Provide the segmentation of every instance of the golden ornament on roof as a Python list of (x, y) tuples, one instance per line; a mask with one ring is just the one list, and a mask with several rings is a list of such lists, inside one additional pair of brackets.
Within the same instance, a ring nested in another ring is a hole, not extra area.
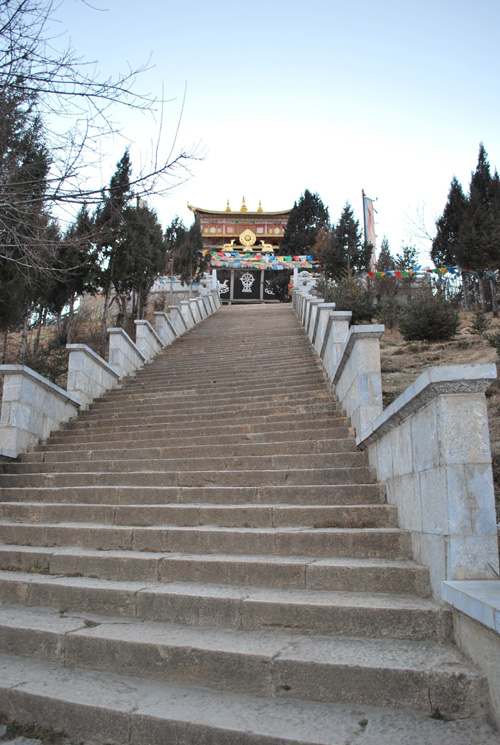
[(231, 209), (229, 204), (229, 200), (228, 198), (227, 203), (226, 212), (231, 212)]
[(256, 236), (250, 229), (246, 229), (240, 234), (239, 238), (240, 242), (245, 248), (249, 248), (255, 244), (256, 240)]
[(241, 212), (247, 212), (247, 208), (245, 202), (245, 198), (243, 195), (242, 205), (240, 211)]
[(262, 205), (261, 204), (261, 200), (259, 200), (259, 206), (257, 212), (259, 213), (263, 213)]

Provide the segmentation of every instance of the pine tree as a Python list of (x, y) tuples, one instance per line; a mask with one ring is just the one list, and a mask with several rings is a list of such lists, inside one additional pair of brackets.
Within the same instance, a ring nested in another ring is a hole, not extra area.
[(207, 267), (208, 261), (202, 253), (203, 241), (199, 224), (196, 219), (187, 232), (180, 246), (174, 261), (174, 272), (180, 274), (183, 284), (188, 284), (191, 292), (193, 283), (197, 278)]
[(280, 255), (291, 255), (312, 254), (320, 229), (329, 229), (329, 217), (328, 210), (317, 193), (312, 193), (306, 189), (298, 202), (295, 202), (289, 217), (280, 246)]
[[(481, 142), (477, 166), (471, 177), (467, 206), (460, 229), (457, 257), (458, 263), (463, 267), (477, 272), (477, 281), (479, 289), (479, 298), (483, 310), (485, 305), (484, 280), (485, 272), (495, 270), (500, 264), (500, 189), (498, 174), (491, 176), (490, 167), (485, 149)], [(496, 313), (495, 291), (493, 280), (491, 282), (493, 309)]]
[(455, 177), (453, 177), (450, 187), (445, 207), (442, 215), (436, 222), (436, 228), (437, 232), (432, 244), (431, 253), (431, 258), (436, 267), (455, 266), (458, 262), (457, 256), (460, 251), (459, 242), (461, 229), (468, 202), (461, 185)]
[(122, 300), (122, 313), (125, 307), (124, 301), (128, 300), (133, 293), (135, 301), (132, 313), (139, 318), (143, 317), (146, 303), (149, 292), (156, 278), (164, 271), (165, 259), (165, 247), (162, 230), (157, 218), (156, 213), (144, 204), (134, 207), (126, 206), (122, 212), (123, 219), (116, 249), (116, 259), (113, 265), (112, 280), (116, 293)]
[(487, 268), (495, 269), (499, 264), (500, 258), (500, 205), (498, 181), (498, 175), (492, 177), (486, 151), (481, 142), (477, 166), (471, 178), (468, 201), (460, 231), (458, 251), (458, 260), (462, 266), (477, 271), (481, 276)]
[(100, 283), (104, 296), (104, 304), (101, 322), (101, 337), (100, 352), (101, 356), (105, 356), (108, 317), (115, 264), (119, 263), (118, 253), (123, 229), (123, 214), (126, 206), (131, 197), (130, 178), (132, 168), (128, 150), (126, 150), (121, 160), (117, 163), (116, 170), (111, 179), (108, 189), (103, 191), (103, 204), (97, 208), (95, 216), (96, 238), (101, 268), (100, 277)]
[[(379, 303), (383, 297), (393, 297), (397, 292), (397, 281), (395, 277), (391, 275), (381, 277), (376, 277), (373, 281), (373, 291)], [(376, 265), (376, 270), (380, 272), (385, 272), (396, 269), (395, 260), (390, 251), (388, 239), (385, 235), (380, 245), (380, 250)]]
[(320, 258), (324, 270), (328, 277), (338, 280), (346, 276), (369, 268), (372, 250), (371, 244), (362, 243), (362, 232), (360, 228), (359, 221), (355, 219), (351, 205), (347, 201), (338, 221), (331, 231), (328, 240)]
[[(27, 328), (27, 320), (38, 291), (37, 285), (42, 278), (39, 271), (41, 266), (46, 267), (46, 256), (53, 262), (53, 247), (48, 227), (51, 222), (50, 214), (43, 208), (43, 198), (47, 188), (47, 181), (50, 165), (49, 153), (45, 144), (45, 135), (40, 118), (33, 114), (31, 100), (2, 89), (0, 95), (0, 198), (2, 206), (0, 218), (0, 329), (4, 331), (22, 324)], [(47, 282), (51, 273), (46, 270), (43, 276)]]

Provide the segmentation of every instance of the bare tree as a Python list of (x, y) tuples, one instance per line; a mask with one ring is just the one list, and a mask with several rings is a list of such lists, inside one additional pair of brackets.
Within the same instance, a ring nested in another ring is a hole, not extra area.
[[(0, 260), (15, 263), (20, 272), (36, 265), (48, 271), (55, 271), (47, 257), (47, 235), (39, 227), (49, 220), (54, 206), (96, 204), (102, 200), (101, 185), (88, 189), (88, 172), (97, 165), (98, 141), (120, 129), (116, 121), (122, 109), (146, 112), (157, 118), (158, 139), (147, 165), (132, 181), (131, 186), (136, 196), (160, 194), (173, 188), (189, 176), (189, 163), (199, 157), (195, 151), (177, 150), (178, 121), (169, 151), (164, 157), (160, 155), (164, 101), (137, 89), (137, 79), (149, 69), (149, 63), (126, 71), (116, 77), (102, 78), (96, 64), (85, 61), (70, 45), (60, 48), (62, 37), (53, 32), (57, 7), (52, 0), (0, 0), (0, 212), (15, 203), (7, 231), (3, 230), (0, 218)], [(25, 139), (35, 127), (40, 146), (44, 148), (49, 170), (43, 175), (43, 186), (33, 182), (41, 176), (24, 168), (22, 174), (14, 169), (18, 139), (10, 137), (5, 125), (8, 114), (13, 121), (14, 133), (20, 128)]]

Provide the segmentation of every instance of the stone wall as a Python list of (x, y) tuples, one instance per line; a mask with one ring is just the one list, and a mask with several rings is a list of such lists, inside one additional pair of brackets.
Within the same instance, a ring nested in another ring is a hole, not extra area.
[[(156, 330), (146, 321), (136, 321), (136, 343), (120, 328), (109, 329), (109, 358), (107, 362), (84, 344), (72, 344), (67, 346), (69, 352), (67, 392), (63, 390), (34, 371), (22, 365), (0, 365), (0, 371), (4, 376), (3, 398), (0, 419), (0, 459), (12, 459), (46, 438), (62, 424), (78, 414), (78, 410), (87, 408), (92, 401), (117, 385), (119, 379), (133, 373), (156, 356), (161, 350), (188, 330), (180, 308), (173, 306), (171, 314), (155, 313)], [(200, 322), (221, 307), (218, 292), (203, 292), (199, 298), (186, 303), (191, 320), (189, 328)]]
[(486, 404), (484, 392), (496, 375), (495, 365), (461, 365), (428, 369), (383, 412), (379, 343), (384, 327), (376, 325), (348, 326), (348, 315), (331, 310), (331, 304), (326, 304), (302, 290), (294, 292), (293, 301), (295, 310), (324, 366), (326, 374), (342, 406), (355, 428), (359, 447), (368, 451), (369, 460), (380, 482), (386, 485), (388, 502), (397, 504), (400, 526), (411, 533), (414, 557), (429, 568), (433, 595), (442, 602), (442, 581), (493, 578), (498, 570), (498, 548)]

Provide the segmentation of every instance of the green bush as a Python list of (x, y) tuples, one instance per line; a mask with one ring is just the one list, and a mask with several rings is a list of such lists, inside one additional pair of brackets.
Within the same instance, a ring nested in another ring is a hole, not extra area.
[(388, 328), (392, 330), (397, 324), (401, 311), (401, 304), (395, 297), (387, 296), (383, 296), (376, 307), (376, 316), (380, 323), (384, 324)]
[(494, 333), (488, 334), (484, 334), (485, 338), (491, 347), (492, 346), (496, 351), (498, 356), (500, 357), (500, 331), (496, 330)]
[(370, 322), (375, 315), (375, 309), (373, 297), (356, 277), (349, 277), (335, 284), (331, 282), (326, 282), (321, 279), (316, 282), (314, 289), (315, 293), (327, 302), (334, 302), (336, 311), (352, 311), (351, 325)]
[(459, 313), (457, 308), (451, 303), (439, 295), (426, 295), (417, 298), (402, 306), (398, 323), (398, 327), (403, 337), (407, 341), (427, 340), (432, 342), (449, 340), (457, 334), (459, 327)]
[(484, 337), (486, 332), (489, 328), (491, 324), (491, 321), (483, 310), (478, 310), (474, 315), (473, 321), (471, 325), (471, 332), (480, 336)]

